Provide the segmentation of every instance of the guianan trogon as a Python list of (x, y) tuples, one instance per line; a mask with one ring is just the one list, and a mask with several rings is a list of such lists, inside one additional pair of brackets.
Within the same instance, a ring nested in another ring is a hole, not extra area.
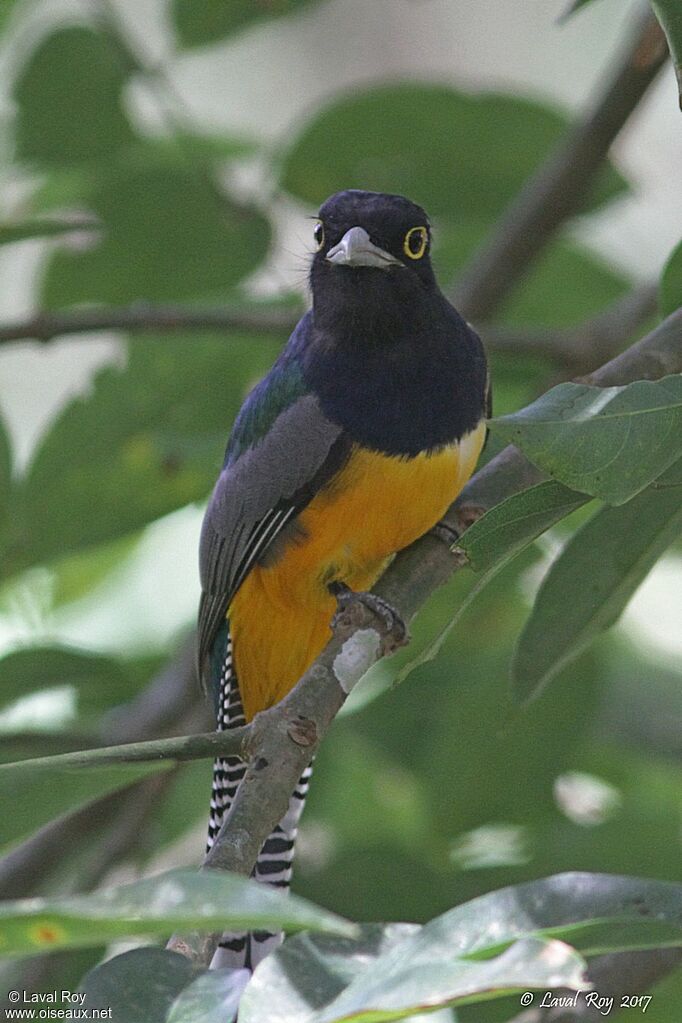
[[(471, 475), (484, 442), (489, 396), (486, 362), (480, 339), (440, 292), (430, 261), (431, 229), (424, 209), (401, 196), (347, 189), (323, 203), (314, 231), (315, 250), (310, 271), (313, 307), (301, 319), (271, 370), (249, 394), (236, 420), (203, 525), (200, 554), (202, 593), (199, 616), (199, 660), (202, 679), (215, 694), (218, 729), (236, 727), (277, 702), (294, 686), (328, 641), (339, 586), (367, 592), (393, 555), (435, 525)], [(286, 889), (289, 885), (296, 831), (308, 786), (309, 766), (290, 800), (289, 811), (264, 844), (253, 873), (257, 880)], [(244, 763), (229, 757), (215, 763), (208, 842), (212, 845), (244, 773)], [(281, 937), (264, 932), (224, 935), (217, 959), (221, 965), (254, 967)]]

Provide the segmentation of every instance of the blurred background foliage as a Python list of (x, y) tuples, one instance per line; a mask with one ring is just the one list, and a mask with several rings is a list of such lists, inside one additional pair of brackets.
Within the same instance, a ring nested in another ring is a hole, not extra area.
[[(259, 3), (79, 4), (8, 0), (2, 5), (3, 103), (1, 271), (24, 298), (23, 308), (5, 302), (5, 318), (105, 304), (144, 310), (146, 302), (226, 307), (245, 322), (229, 330), (134, 332), (71, 340), (48, 386), (38, 343), (2, 350), (0, 372), (11, 428), (0, 427), (0, 755), (5, 760), (207, 727), (209, 713), (181, 670), (164, 668), (177, 652), (185, 664), (197, 587), (194, 564), (201, 509), (217, 473), (230, 423), (249, 388), (265, 372), (302, 308), (311, 214), (336, 188), (357, 187), (402, 192), (425, 206), (433, 219), (436, 269), (449, 286), (515, 195), (566, 132), (574, 115), (552, 92), (490, 77), (485, 89), (458, 71), (456, 52), (449, 80), (424, 55), (421, 75), (407, 60), (336, 88), (316, 89), (279, 134), (216, 131), (200, 108), (211, 103), (209, 75), (187, 102), (174, 71), (184, 62), (229, 61), (245, 40), (263, 33), (336, 33), (343, 0)], [(667, 614), (679, 598), (681, 549), (671, 548), (647, 593), (619, 625), (563, 672), (535, 703), (519, 709), (507, 684), (512, 652), (539, 581), (558, 548), (586, 517), (581, 509), (501, 573), (467, 612), (436, 657), (393, 688), (394, 666), (377, 668), (336, 724), (318, 759), (301, 835), (294, 889), (356, 920), (424, 920), (484, 891), (563, 870), (583, 869), (682, 880), (682, 677), (679, 636), (665, 635)], [(200, 761), (102, 799), (101, 779), (60, 779), (60, 798), (32, 816), (32, 808), (52, 798), (47, 784), (27, 786), (23, 813), (3, 835), (6, 845), (66, 807), (86, 807), (55, 824), (48, 863), (29, 846), (16, 848), (0, 871), (3, 896), (84, 889), (163, 866), (199, 862), (211, 766)], [(616, 223), (637, 189), (624, 162), (604, 165), (578, 217), (551, 241), (488, 325), (502, 331), (574, 329), (658, 274), (672, 245), (664, 239), (649, 262), (616, 258), (628, 220), (611, 252), (589, 239)], [(493, 354), (496, 412), (505, 414), (530, 401), (571, 370), (520, 346)], [(569, 69), (579, 39), (600, 58), (618, 44), (625, 14), (608, 2), (580, 15), (565, 30), (548, 20), (544, 33), (570, 33), (562, 55)], [(33, 986), (67, 986), (101, 953), (95, 949), (27, 963)], [(658, 308), (639, 324), (640, 333), (678, 306), (682, 297), (682, 249), (676, 248), (663, 274)], [(462, 575), (432, 600), (415, 629), (428, 633), (465, 598), (473, 579)], [(647, 1012), (649, 1020), (677, 1020), (680, 989), (671, 979)], [(273, 94), (285, 85), (287, 70), (264, 59), (261, 73)], [(513, 5), (490, 0), (488, 16), (514, 29)], [(409, 15), (373, 0), (370, 23)], [(172, 60), (160, 60), (148, 8), (159, 37), (172, 39)], [(267, 330), (254, 330), (248, 319), (254, 310), (272, 317)], [(428, 24), (432, 3), (413, 4)], [(465, 4), (452, 1), (449, 15), (455, 23)], [(611, 49), (593, 48), (598, 29)], [(310, 72), (324, 82), (324, 60)], [(21, 400), (10, 391), (22, 377)]]

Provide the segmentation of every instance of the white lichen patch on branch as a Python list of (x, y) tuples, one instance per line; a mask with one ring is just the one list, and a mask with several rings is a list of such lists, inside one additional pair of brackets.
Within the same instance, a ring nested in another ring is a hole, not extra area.
[(345, 642), (333, 662), (332, 669), (335, 676), (344, 692), (349, 694), (361, 678), (378, 659), (381, 645), (381, 638), (377, 630), (370, 628), (358, 630)]

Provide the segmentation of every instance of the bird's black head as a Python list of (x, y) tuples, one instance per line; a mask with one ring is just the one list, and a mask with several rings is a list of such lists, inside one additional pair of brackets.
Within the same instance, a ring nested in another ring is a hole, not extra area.
[(313, 257), (310, 274), (315, 319), (323, 327), (328, 321), (338, 328), (347, 317), (356, 322), (358, 317), (382, 320), (385, 327), (396, 316), (405, 318), (412, 306), (438, 290), (430, 261), (430, 227), (426, 213), (422, 208), (402, 196), (357, 190), (347, 190), (334, 194), (321, 206), (314, 232), (316, 251)]

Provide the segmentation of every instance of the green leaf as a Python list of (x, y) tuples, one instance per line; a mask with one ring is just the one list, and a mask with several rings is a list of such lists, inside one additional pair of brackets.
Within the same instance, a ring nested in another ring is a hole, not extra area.
[(554, 941), (549, 943), (532, 938), (517, 942), (498, 957), (482, 963), (467, 961), (433, 948), (433, 958), (423, 951), (412, 963), (402, 956), (402, 969), (391, 974), (390, 982), (384, 979), (381, 966), (408, 946), (413, 947), (406, 935), (424, 932), (407, 925), (393, 924), (384, 931), (377, 925), (366, 925), (361, 941), (331, 942), (306, 935), (288, 942), (265, 962), (246, 988), (240, 1006), (240, 1023), (255, 1023), (274, 1018), (268, 1009), (274, 1002), (277, 1006), (277, 1023), (293, 1023), (304, 1018), (313, 1023), (331, 1023), (338, 1020), (384, 1021), (402, 1019), (415, 1013), (492, 997), (516, 988), (565, 986), (576, 987), (582, 983), (582, 962), (568, 946)]
[(624, 505), (615, 508), (603, 507), (571, 537), (545, 577), (536, 597), (535, 605), (520, 637), (512, 665), (512, 676), (515, 692), (520, 699), (526, 699), (536, 694), (543, 685), (617, 620), (635, 591), (660, 556), (682, 530), (682, 487), (663, 489), (652, 487)]
[(262, 963), (244, 992), (240, 1005), (241, 1023), (264, 1023), (268, 1018), (268, 1008), (274, 1001), (278, 1008), (277, 1023), (295, 1023), (327, 1005), (342, 992), (353, 979), (373, 967), (375, 961), (410, 935), (420, 930), (419, 925), (404, 923), (385, 924), (368, 923), (360, 925), (360, 935), (353, 939), (308, 933), (291, 937)]
[(124, 370), (110, 366), (98, 373), (87, 396), (77, 398), (65, 407), (36, 452), (20, 494), (23, 511), (14, 516), (17, 535), (13, 551), (5, 567), (6, 575), (39, 562), (124, 536), (168, 512), (206, 496), (214, 482), (231, 423), (251, 383), (266, 370), (278, 348), (276, 342), (230, 336), (224, 339), (151, 337), (131, 341), (129, 362)]
[(308, 929), (349, 936), (355, 933), (354, 925), (302, 899), (234, 874), (209, 870), (201, 872), (179, 869), (127, 885), (101, 890), (90, 895), (23, 900), (1, 903), (0, 911), (0, 952), (5, 955), (26, 954), (61, 948), (89, 946), (128, 936), (164, 936), (176, 930), (220, 931), (226, 929), (280, 929), (293, 932)]
[[(543, 944), (542, 937), (574, 943), (584, 955), (598, 955), (604, 952), (682, 944), (682, 885), (587, 873), (571, 873), (502, 889), (458, 906), (396, 942), (357, 972), (334, 943), (328, 956), (322, 942), (313, 947), (304, 938), (285, 944), (250, 982), (241, 1001), (246, 1023), (265, 1018), (265, 986), (282, 993), (282, 1023), (301, 1018), (300, 1005), (318, 1010), (310, 1018), (311, 1023), (331, 1023), (338, 1020), (356, 1020), (371, 1023), (402, 1018), (409, 1013), (444, 1004), (458, 1004), (509, 993), (512, 989), (549, 989), (560, 986), (581, 987), (580, 961), (565, 944)], [(346, 987), (331, 1002), (335, 977), (337, 986)], [(553, 964), (564, 979), (548, 978)], [(319, 994), (313, 987), (319, 981)]]
[(662, 316), (667, 316), (673, 313), (682, 306), (682, 241), (672, 252), (663, 271), (660, 288), (660, 304)]
[[(95, 766), (88, 769), (51, 767), (49, 774), (20, 762), (0, 765), (0, 803), (3, 815), (2, 849), (6, 851), (50, 821), (66, 813), (76, 810), (142, 779), (173, 768), (173, 761), (152, 764), (144, 763)], [(49, 799), (45, 796), (49, 786)], [(0, 953), (4, 949), (0, 940)]]
[(195, 975), (192, 965), (186, 957), (164, 949), (149, 947), (134, 949), (115, 957), (96, 967), (85, 976), (79, 986), (79, 991), (85, 994), (85, 1005), (90, 1015), (95, 1010), (110, 1012), (105, 1018), (110, 1018), (119, 1023), (166, 1023), (170, 1007), (176, 997), (191, 982)]
[(518, 412), (492, 420), (490, 426), (502, 439), (519, 447), (531, 461), (571, 489), (588, 493), (612, 504), (621, 504), (642, 490), (682, 455), (682, 375), (673, 375), (657, 381), (637, 381), (622, 387), (597, 388), (581, 384), (565, 383), (550, 390), (535, 402)]
[[(483, 94), (468, 95), (437, 84), (405, 84), (376, 87), (341, 98), (316, 115), (286, 154), (282, 168), (282, 186), (314, 207), (332, 193), (350, 187), (402, 193), (424, 206), (431, 217), (440, 216), (457, 224), (473, 220), (491, 225), (532, 172), (562, 136), (568, 123), (557, 112), (539, 104), (506, 95)], [(598, 200), (602, 202), (623, 189), (623, 181), (611, 168), (602, 177)]]
[(386, 1023), (414, 1014), (448, 1006), (456, 1006), (507, 995), (515, 990), (564, 988), (579, 989), (586, 983), (583, 972), (584, 962), (569, 946), (561, 942), (527, 938), (516, 942), (496, 957), (479, 962), (454, 958), (451, 953), (439, 956), (435, 949), (433, 956), (424, 955), (411, 961), (404, 959), (402, 969), (388, 980), (382, 974), (382, 962), (377, 963), (376, 975), (368, 979), (366, 972), (330, 1004), (312, 1017), (310, 1023), (335, 1023), (342, 1020), (361, 1021), (365, 1023)]
[(652, 485), (652, 489), (682, 486), (682, 460), (678, 460), (663, 473), (656, 480)]
[(199, 5), (192, 0), (173, 0), (173, 18), (180, 41), (185, 47), (199, 46), (217, 42), (249, 27), (270, 19), (290, 14), (314, 5), (318, 0), (250, 0), (205, 0)]
[(16, 133), (18, 154), (21, 159), (47, 166), (66, 166), (108, 157), (136, 138), (123, 110), (121, 95), (127, 76), (116, 52), (102, 35), (82, 26), (62, 27), (42, 40), (21, 73), (15, 86), (14, 96), (18, 106)]
[(208, 167), (193, 167), (176, 151), (174, 165), (153, 149), (151, 166), (143, 156), (99, 176), (88, 203), (102, 224), (102, 233), (86, 248), (61, 248), (54, 253), (48, 265), (42, 287), (42, 301), (48, 308), (84, 302), (128, 303), (141, 300), (174, 302), (191, 298), (223, 296), (262, 262), (270, 240), (269, 223), (252, 207), (235, 204), (212, 185)]
[(476, 571), (485, 571), (501, 561), (508, 561), (549, 528), (587, 502), (590, 497), (569, 489), (560, 483), (550, 480), (536, 485), (509, 497), (487, 512), (465, 531), (458, 544), (466, 553), (472, 568)]
[(112, 658), (66, 647), (34, 647), (15, 651), (0, 659), (0, 708), (38, 691), (60, 686), (73, 686), (78, 692), (79, 702), (90, 709), (103, 709), (130, 699), (138, 688), (137, 680), (131, 678), (120, 663)]
[(682, 108), (682, 8), (677, 0), (650, 0), (651, 5), (666, 36), (678, 84), (678, 88), (681, 110)]
[(589, 500), (586, 495), (576, 493), (553, 481), (548, 481), (513, 495), (491, 509), (464, 532), (456, 546), (466, 554), (471, 567), (481, 575), (476, 584), (457, 605), (455, 612), (450, 614), (445, 624), (438, 623), (426, 642), (420, 643), (416, 653), (410, 654), (395, 674), (395, 683), (401, 683), (415, 670), (432, 661), (438, 656), (451, 633), (474, 602), (491, 581), (512, 559), (549, 528)]
[(235, 983), (235, 971), (231, 969), (213, 969), (199, 976), (178, 995), (171, 1008), (167, 1018), (167, 1023), (214, 1023), (231, 1020), (236, 1014), (244, 984)]

